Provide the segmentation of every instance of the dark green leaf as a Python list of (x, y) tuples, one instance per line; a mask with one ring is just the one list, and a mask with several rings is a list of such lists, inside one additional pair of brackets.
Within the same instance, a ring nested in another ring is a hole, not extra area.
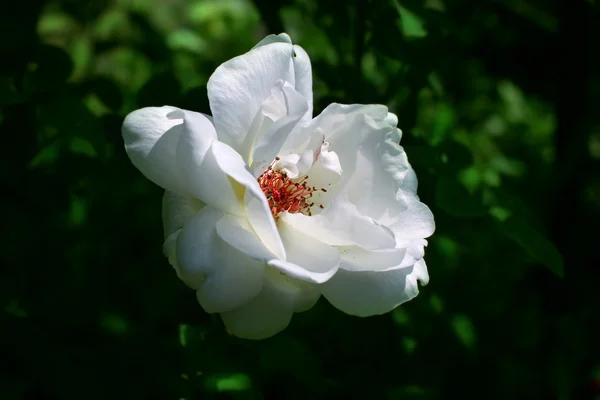
[(550, 269), (553, 273), (562, 278), (564, 275), (564, 263), (563, 258), (554, 245), (541, 233), (532, 226), (525, 218), (519, 217), (513, 215), (500, 224), (506, 234), (518, 244), (526, 250), (530, 255)]
[(451, 175), (445, 175), (439, 179), (436, 186), (435, 197), (436, 205), (449, 214), (455, 217), (464, 218), (480, 217), (486, 215), (487, 209), (483, 205), (481, 199), (475, 194), (469, 193), (457, 180), (452, 178)]

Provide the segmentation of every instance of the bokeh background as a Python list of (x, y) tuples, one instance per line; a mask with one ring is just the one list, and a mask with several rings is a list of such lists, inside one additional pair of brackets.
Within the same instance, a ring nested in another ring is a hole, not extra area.
[[(598, 399), (600, 394), (600, 300), (598, 242), (600, 211), (600, 69), (599, 50), (600, 10), (594, 1), (518, 0), (281, 0), (23, 0), (0, 5), (0, 127), (1, 228), (0, 334), (0, 399), (474, 399)], [(265, 341), (244, 341), (228, 335), (218, 317), (203, 313), (192, 292), (180, 282), (162, 254), (161, 190), (145, 179), (127, 160), (119, 130), (125, 114), (143, 106), (173, 105), (210, 114), (205, 84), (218, 64), (248, 50), (266, 34), (286, 31), (307, 50), (312, 59), (316, 113), (330, 103), (383, 103), (399, 116), (403, 145), (419, 178), (419, 196), (433, 210), (438, 228), (425, 253), (432, 279), (417, 298), (386, 315), (362, 319), (339, 313), (322, 298), (312, 311), (296, 315), (287, 331)]]

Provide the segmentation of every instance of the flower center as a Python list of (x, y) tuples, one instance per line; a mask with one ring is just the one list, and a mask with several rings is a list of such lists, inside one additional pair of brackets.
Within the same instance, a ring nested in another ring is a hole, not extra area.
[(272, 214), (275, 218), (282, 212), (286, 211), (290, 213), (302, 213), (306, 215), (312, 215), (310, 208), (315, 204), (309, 200), (317, 189), (309, 186), (307, 182), (308, 176), (295, 179), (289, 178), (286, 173), (281, 170), (274, 170), (273, 165), (281, 159), (278, 156), (262, 175), (257, 178), (258, 182), (262, 190), (266, 195)]

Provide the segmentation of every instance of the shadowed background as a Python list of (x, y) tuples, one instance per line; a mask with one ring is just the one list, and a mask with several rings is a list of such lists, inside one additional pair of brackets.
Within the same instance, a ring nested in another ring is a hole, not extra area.
[[(379, 399), (600, 399), (600, 315), (598, 237), (600, 214), (600, 62), (598, 49), (600, 11), (595, 1), (491, 0), (370, 0), (336, 1), (160, 0), (22, 1), (0, 4), (0, 169), (2, 222), (0, 300), (0, 398), (5, 399)], [(221, 62), (247, 51), (266, 34), (284, 31), (308, 52), (313, 64), (315, 115), (330, 103), (385, 103), (399, 118), (405, 150), (419, 178), (419, 195), (435, 214), (437, 229), (426, 251), (431, 281), (414, 300), (385, 315), (361, 319), (338, 312), (322, 298), (313, 310), (295, 315), (289, 328), (274, 338), (258, 342), (230, 338), (218, 317), (203, 313), (190, 289), (180, 282), (162, 254), (161, 191), (133, 168), (124, 151), (119, 128), (126, 113), (141, 107), (169, 105), (210, 113), (206, 92), (207, 78)]]

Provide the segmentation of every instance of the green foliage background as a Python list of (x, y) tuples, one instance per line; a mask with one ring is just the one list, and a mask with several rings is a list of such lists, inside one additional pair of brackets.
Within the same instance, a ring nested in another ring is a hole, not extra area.
[[(591, 399), (600, 394), (600, 357), (598, 224), (600, 217), (600, 112), (599, 11), (594, 1), (522, 0), (360, 0), (344, 1), (290, 0), (169, 0), (25, 0), (0, 5), (0, 166), (2, 223), (0, 301), (0, 399), (446, 399)], [(431, 280), (416, 299), (383, 316), (361, 319), (336, 311), (323, 298), (312, 311), (296, 315), (287, 331), (271, 339), (258, 342), (230, 338), (217, 317), (203, 313), (191, 291), (178, 280), (162, 254), (161, 189), (144, 179), (126, 158), (119, 129), (125, 115), (138, 107), (167, 104), (209, 113), (205, 84), (217, 65), (251, 48), (263, 35), (285, 31), (312, 56), (316, 113), (332, 102), (386, 103), (399, 117), (403, 144), (419, 177), (419, 194), (435, 213), (437, 226), (426, 253)]]

